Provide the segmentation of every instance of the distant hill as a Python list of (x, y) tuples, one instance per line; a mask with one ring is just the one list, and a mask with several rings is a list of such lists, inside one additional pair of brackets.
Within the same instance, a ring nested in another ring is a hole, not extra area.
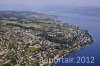
[(100, 14), (100, 7), (82, 7), (76, 6), (78, 7), (74, 6), (47, 6), (45, 7), (41, 9), (40, 8), (41, 12), (54, 13), (58, 13), (56, 12), (61, 13), (72, 13), (84, 15), (91, 16), (100, 16), (99, 12)]
[(59, 22), (59, 19), (58, 21), (57, 16), (44, 14), (42, 13), (31, 12), (25, 11), (0, 11), (0, 20), (5, 20), (3, 19), (15, 21), (27, 22), (31, 22), (29, 23), (34, 22)]

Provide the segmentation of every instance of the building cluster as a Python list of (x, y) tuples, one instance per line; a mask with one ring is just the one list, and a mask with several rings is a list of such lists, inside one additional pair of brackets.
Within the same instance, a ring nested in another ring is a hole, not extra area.
[[(85, 34), (87, 33), (83, 31), (78, 29), (70, 29), (68, 34), (64, 36), (66, 37), (72, 41), (75, 39), (75, 41), (72, 45), (72, 46), (69, 44), (61, 44), (53, 42), (50, 41), (45, 39), (44, 37), (38, 36), (38, 34), (41, 34), (41, 31), (38, 31), (30, 29), (25, 29), (18, 27), (10, 27), (5, 29), (7, 30), (5, 32), (4, 29), (0, 28), (0, 62), (4, 64), (9, 63), (11, 63), (16, 66), (21, 66), (19, 65), (28, 66), (35, 66), (40, 65), (42, 66), (48, 64), (44, 62), (39, 62), (40, 58), (56, 58), (61, 57), (68, 52), (69, 54), (73, 49), (77, 49), (81, 47), (85, 44), (91, 41), (91, 37), (88, 36), (88, 34)], [(52, 34), (54, 34), (56, 33), (54, 32), (55, 33), (47, 33), (51, 35), (50, 36), (52, 36)], [(70, 38), (75, 38), (73, 39)], [(55, 28), (54, 30), (56, 30)], [(58, 32), (59, 34), (59, 31)]]

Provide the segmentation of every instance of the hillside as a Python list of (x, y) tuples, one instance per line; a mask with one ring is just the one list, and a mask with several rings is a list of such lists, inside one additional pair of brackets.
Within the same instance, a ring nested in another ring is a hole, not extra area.
[(19, 12), (15, 11), (0, 11), (0, 65), (3, 66), (15, 66), (13, 65), (20, 66), (38, 66), (43, 65), (41, 66), (47, 65), (45, 66), (49, 65), (49, 66), (53, 63), (51, 62), (41, 62), (41, 58), (45, 59), (43, 60), (51, 58), (55, 60), (55, 59), (60, 58), (73, 52), (86, 46), (87, 45), (92, 43), (93, 42), (92, 37), (88, 32), (87, 30), (80, 29), (79, 27), (67, 24), (68, 23), (63, 23), (59, 20), (58, 20), (56, 16), (43, 14), (34, 12), (29, 12), (23, 11)]

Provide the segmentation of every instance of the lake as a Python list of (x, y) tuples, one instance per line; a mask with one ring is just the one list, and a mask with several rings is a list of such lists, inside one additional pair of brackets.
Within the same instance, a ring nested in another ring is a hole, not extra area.
[[(92, 35), (94, 42), (95, 43), (88, 45), (90, 46), (86, 46), (86, 47), (79, 50), (75, 51), (76, 52), (68, 56), (63, 57), (65, 58), (69, 58), (67, 57), (75, 58), (77, 60), (76, 58), (79, 57), (82, 59), (82, 57), (86, 57), (84, 58), (87, 59), (87, 56), (89, 60), (95, 62), (93, 63), (85, 63), (87, 62), (83, 63), (61, 63), (63, 62), (53, 64), (52, 66), (100, 66), (100, 8), (96, 7), (72, 7), (60, 6), (54, 7), (56, 6), (50, 7), (52, 6), (44, 8), (43, 8), (39, 10), (35, 10), (38, 11), (39, 13), (39, 11), (43, 13), (46, 13), (52, 15), (57, 15), (60, 20), (66, 23), (70, 23), (69, 24), (78, 26), (82, 29), (84, 29), (88, 30), (88, 32)], [(85, 59), (81, 60), (84, 61), (84, 60)], [(92, 57), (94, 58), (91, 58)]]
[[(68, 23), (72, 25), (76, 25), (83, 29), (89, 30), (87, 31), (92, 35), (94, 42), (94, 43), (90, 45), (85, 47), (85, 48), (79, 50), (69, 56), (68, 57), (77, 58), (78, 56), (81, 57), (86, 57), (84, 58), (89, 57), (91, 62), (91, 57), (94, 57), (94, 63), (62, 63), (62, 62), (54, 64), (53, 66), (97, 66), (95, 65), (100, 66), (100, 16), (95, 16), (91, 15), (93, 16), (79, 14), (75, 13), (60, 13), (59, 11), (58, 15), (57, 12), (56, 15), (57, 15), (60, 17), (58, 18), (64, 22)], [(67, 58), (67, 57), (63, 57), (66, 58)], [(99, 12), (98, 14), (100, 14)]]

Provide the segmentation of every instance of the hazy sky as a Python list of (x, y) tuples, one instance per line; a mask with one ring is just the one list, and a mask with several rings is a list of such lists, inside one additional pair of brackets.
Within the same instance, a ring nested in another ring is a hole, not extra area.
[(100, 7), (100, 0), (0, 0), (0, 9), (7, 8), (16, 8), (20, 7), (18, 8), (25, 7), (26, 8), (27, 7), (31, 7), (44, 6), (55, 5), (59, 5), (72, 6), (95, 6)]
[(5, 5), (11, 5), (11, 4), (15, 5), (13, 4), (18, 5), (25, 5), (29, 6), (40, 5), (70, 5), (83, 6), (100, 6), (100, 0), (0, 0), (0, 4)]

